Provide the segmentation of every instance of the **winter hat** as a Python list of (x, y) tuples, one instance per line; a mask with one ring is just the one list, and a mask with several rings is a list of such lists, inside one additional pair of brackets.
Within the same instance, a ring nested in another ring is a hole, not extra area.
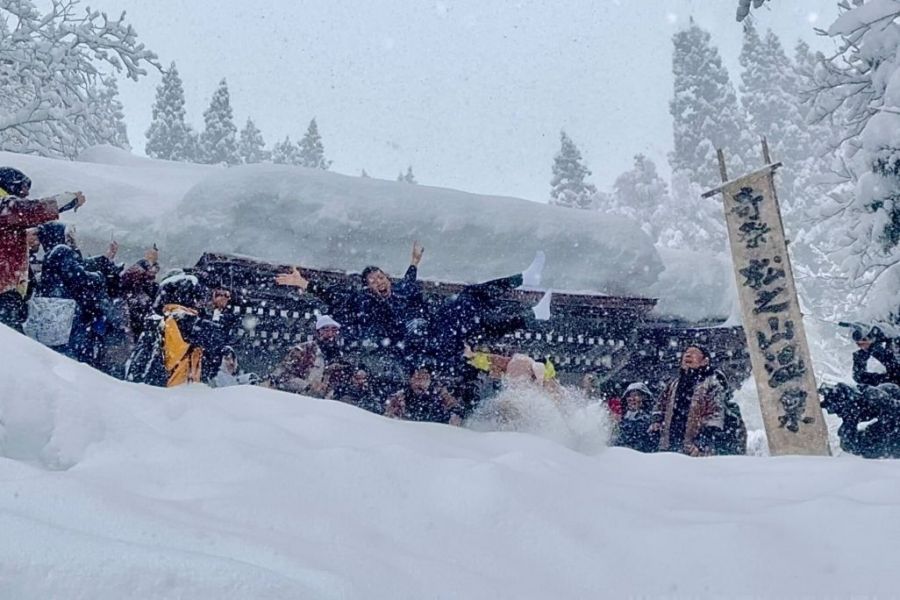
[(328, 315), (319, 315), (316, 320), (315, 329), (317, 331), (325, 327), (335, 327), (340, 329), (341, 325)]
[(59, 245), (65, 244), (65, 224), (58, 221), (52, 221), (41, 225), (37, 229), (38, 239), (42, 246), (45, 252), (49, 253), (54, 248)]
[(23, 187), (30, 187), (31, 181), (26, 175), (17, 169), (9, 167), (0, 167), (0, 186), (4, 191), (13, 196), (19, 196)]
[(635, 382), (628, 385), (624, 392), (622, 396), (623, 398), (627, 396), (631, 391), (637, 391), (643, 393), (648, 399), (652, 397), (652, 393), (648, 386), (643, 382)]
[(169, 304), (175, 304), (191, 308), (195, 308), (201, 300), (203, 296), (203, 289), (196, 276), (183, 273), (170, 275), (160, 282), (159, 291), (155, 303), (158, 312), (165, 306)]

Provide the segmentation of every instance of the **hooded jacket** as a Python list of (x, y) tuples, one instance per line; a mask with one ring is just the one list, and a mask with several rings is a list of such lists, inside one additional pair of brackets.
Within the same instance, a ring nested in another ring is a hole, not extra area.
[(42, 269), (42, 275), (38, 290), (38, 296), (73, 299), (77, 304), (83, 319), (102, 315), (102, 303), (105, 298), (105, 280), (101, 274), (86, 270), (82, 256), (65, 243), (65, 225), (58, 222), (43, 224), (38, 230), (38, 237), (46, 253)]

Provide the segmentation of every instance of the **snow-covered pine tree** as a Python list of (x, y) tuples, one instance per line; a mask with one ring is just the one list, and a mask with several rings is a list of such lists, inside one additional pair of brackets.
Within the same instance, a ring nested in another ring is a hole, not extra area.
[(256, 126), (252, 119), (248, 117), (245, 126), (241, 131), (238, 146), (238, 154), (241, 161), (245, 164), (254, 164), (263, 162), (269, 160), (270, 154), (265, 148), (265, 143), (260, 130)]
[(209, 107), (203, 112), (205, 127), (199, 139), (201, 158), (201, 162), (209, 164), (239, 164), (237, 149), (237, 129), (234, 123), (229, 93), (226, 81), (223, 77), (211, 99)]
[(418, 183), (413, 173), (411, 165), (409, 165), (405, 174), (402, 170), (397, 177), (397, 181), (412, 184), (416, 184)]
[(81, 10), (79, 0), (51, 0), (46, 3), (48, 11), (43, 14), (30, 0), (0, 1), (0, 144), (0, 149), (49, 156), (74, 157), (79, 150), (99, 139), (115, 143), (123, 141), (114, 115), (118, 111), (114, 91), (106, 81), (115, 73), (124, 71), (128, 78), (136, 80), (147, 74), (143, 66), (150, 65), (159, 68), (155, 55), (138, 42), (134, 29), (124, 22), (124, 16), (113, 20), (100, 11)]
[[(674, 151), (668, 156), (672, 172), (685, 171), (691, 180), (708, 189), (721, 182), (715, 149), (723, 148), (730, 177), (745, 171), (752, 147), (757, 146), (747, 130), (747, 125), (739, 108), (736, 94), (717, 49), (711, 43), (710, 34), (701, 28), (691, 19), (689, 27), (674, 34), (673, 72), (674, 76), (674, 96), (670, 104), (670, 111), (673, 117)], [(749, 164), (759, 166), (760, 158)]]
[(300, 165), (300, 152), (298, 146), (290, 140), (290, 136), (286, 136), (283, 141), (275, 143), (271, 155), (272, 162), (276, 164), (296, 165)]
[(185, 100), (183, 84), (178, 72), (176, 64), (172, 62), (168, 69), (163, 74), (162, 80), (156, 91), (156, 97), (152, 110), (152, 118), (150, 126), (146, 133), (147, 143), (144, 151), (149, 157), (175, 161), (196, 161), (196, 142), (191, 127), (185, 122)]
[(738, 3), (736, 15), (736, 20), (740, 22), (744, 20), (749, 14), (751, 7), (751, 2), (753, 8), (759, 8), (768, 0), (738, 0)]
[(725, 252), (727, 248), (727, 230), (721, 203), (715, 199), (704, 199), (700, 197), (704, 190), (700, 185), (692, 181), (686, 171), (680, 171), (672, 174), (670, 194), (662, 196), (660, 204), (651, 220), (658, 232), (657, 243), (667, 248), (687, 249), (707, 253)]
[(748, 117), (751, 129), (757, 138), (765, 136), (774, 160), (782, 161), (786, 168), (780, 171), (779, 194), (784, 209), (789, 214), (797, 210), (804, 210), (811, 200), (802, 196), (808, 190), (797, 187), (798, 176), (809, 167), (813, 147), (801, 107), (796, 67), (787, 56), (778, 37), (770, 30), (766, 33), (765, 40), (761, 40), (752, 22), (748, 20), (744, 24), (744, 41), (740, 57), (742, 67), (741, 100)]
[(658, 174), (654, 162), (642, 154), (634, 156), (634, 165), (632, 169), (622, 174), (615, 180), (612, 201), (614, 207), (613, 212), (627, 215), (638, 221), (646, 232), (656, 239), (660, 229), (660, 224), (654, 221), (654, 216), (662, 205), (669, 203), (668, 198), (669, 194), (667, 184)]
[(318, 129), (316, 120), (314, 117), (310, 122), (307, 130), (303, 137), (299, 143), (300, 159), (300, 165), (309, 168), (316, 168), (326, 170), (330, 167), (331, 161), (325, 159), (324, 148)]
[(95, 144), (106, 143), (121, 148), (131, 150), (125, 122), (124, 108), (119, 98), (118, 82), (114, 76), (103, 77), (103, 88), (99, 98), (98, 112), (102, 116), (107, 128), (96, 136)]
[(565, 132), (561, 131), (560, 135), (561, 145), (559, 152), (555, 155), (552, 170), (550, 204), (578, 208), (591, 208), (592, 198), (598, 191), (593, 184), (584, 181), (586, 177), (591, 175), (591, 172), (583, 162), (581, 152)]

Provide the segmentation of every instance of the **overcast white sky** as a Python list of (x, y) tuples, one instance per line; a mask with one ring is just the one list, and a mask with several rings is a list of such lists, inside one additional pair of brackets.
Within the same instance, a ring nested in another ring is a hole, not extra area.
[[(316, 116), (333, 171), (356, 175), (364, 168), (374, 177), (393, 178), (410, 163), (420, 183), (544, 201), (548, 195), (551, 161), (559, 146), (558, 131), (564, 127), (581, 149), (599, 187), (606, 189), (639, 151), (651, 156), (664, 171), (665, 156), (672, 143), (668, 101), (671, 95), (671, 35), (691, 17), (712, 32), (736, 84), (741, 28), (734, 20), (736, 0), (375, 0), (295, 0), (278, 2), (221, 0), (95, 0), (94, 5), (112, 13), (125, 9), (141, 40), (158, 53), (164, 65), (175, 59), (185, 84), (189, 120), (200, 129), (203, 111), (219, 80), (226, 76), (239, 129), (250, 114), (270, 143), (287, 135), (298, 141), (312, 116)], [(770, 8), (755, 12), (759, 28), (773, 28), (791, 50), (799, 36), (821, 46), (811, 28), (827, 26), (837, 12), (833, 0), (774, 0)], [(158, 72), (138, 83), (120, 82), (130, 138), (135, 151), (142, 154)]]

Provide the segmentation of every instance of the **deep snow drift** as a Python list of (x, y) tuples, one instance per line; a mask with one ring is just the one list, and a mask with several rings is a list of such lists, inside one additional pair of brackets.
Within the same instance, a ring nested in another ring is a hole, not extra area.
[(345, 405), (258, 389), (151, 388), (114, 381), (0, 327), (0, 413), (3, 423), (0, 507), (0, 598), (383, 598), (866, 597), (893, 597), (900, 583), (894, 550), (900, 535), (900, 463), (841, 457), (692, 459), (673, 455), (642, 455), (617, 448), (582, 455), (548, 440), (519, 433), (482, 433), (444, 426), (391, 421)]

